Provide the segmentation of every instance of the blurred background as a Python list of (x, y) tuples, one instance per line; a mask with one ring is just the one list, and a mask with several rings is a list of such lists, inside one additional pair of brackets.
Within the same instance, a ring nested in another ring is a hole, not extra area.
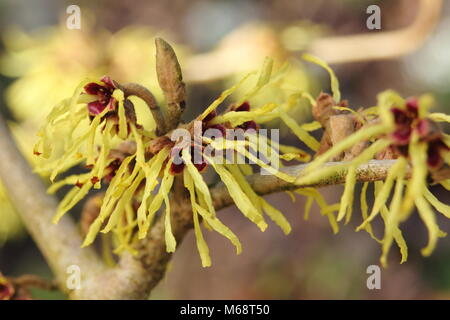
[[(304, 65), (299, 58), (302, 52), (311, 52), (328, 60), (339, 78), (343, 95), (352, 108), (375, 105), (377, 92), (390, 88), (398, 91), (404, 96), (432, 93), (436, 99), (436, 110), (450, 112), (450, 2), (443, 1), (437, 15), (429, 14), (440, 0), (397, 0), (251, 0), (247, 1), (227, 0), (149, 0), (121, 1), (0, 0), (0, 112), (7, 120), (25, 156), (35, 165), (31, 150), (37, 130), (53, 104), (71, 94), (77, 84), (86, 76), (97, 77), (107, 74), (121, 82), (132, 81), (147, 85), (162, 102), (154, 68), (154, 36), (163, 37), (172, 43), (179, 57), (188, 87), (189, 97), (185, 120), (189, 120), (204, 109), (218, 94), (246, 72), (258, 68), (266, 55), (274, 57), (277, 69), (287, 61), (290, 65), (285, 86), (309, 91), (314, 94), (329, 90), (328, 75), (317, 67)], [(176, 253), (165, 278), (153, 292), (151, 298), (178, 299), (450, 299), (450, 239), (442, 239), (431, 258), (423, 258), (419, 252), (426, 242), (426, 229), (416, 217), (404, 224), (402, 229), (409, 246), (409, 260), (401, 266), (398, 252), (391, 250), (389, 267), (381, 272), (381, 290), (370, 290), (366, 288), (367, 266), (379, 263), (380, 246), (365, 233), (353, 231), (361, 221), (357, 202), (353, 221), (334, 236), (326, 218), (320, 216), (315, 205), (308, 221), (303, 220), (304, 198), (298, 197), (294, 203), (286, 193), (268, 196), (269, 201), (284, 212), (294, 229), (287, 237), (272, 224), (263, 234), (232, 207), (220, 212), (221, 218), (240, 238), (245, 250), (237, 257), (231, 245), (215, 233), (206, 234), (213, 262), (212, 268), (202, 269), (192, 232), (187, 236)], [(9, 276), (31, 273), (51, 279), (51, 272), (21, 223), (0, 183), (0, 271)], [(370, 31), (366, 26), (366, 8), (372, 4), (380, 5), (382, 29)], [(66, 29), (66, 7), (76, 3), (81, 9), (81, 30)], [(336, 203), (342, 190), (339, 186), (321, 190), (329, 203)], [(44, 299), (65, 298), (61, 293), (34, 290), (34, 297)], [(293, 115), (299, 123), (311, 120), (309, 109), (305, 107)], [(408, 30), (393, 40), (376, 38), (394, 30)], [(443, 202), (450, 203), (440, 188), (431, 189)], [(441, 230), (450, 232), (450, 220), (440, 219)], [(267, 93), (271, 99), (284, 99), (283, 94), (275, 91)], [(296, 144), (296, 139), (286, 135), (282, 138), (287, 143)], [(384, 60), (377, 57), (385, 51), (392, 52)], [(421, 25), (409, 28), (422, 15)], [(382, 227), (375, 225), (376, 232), (381, 235)]]

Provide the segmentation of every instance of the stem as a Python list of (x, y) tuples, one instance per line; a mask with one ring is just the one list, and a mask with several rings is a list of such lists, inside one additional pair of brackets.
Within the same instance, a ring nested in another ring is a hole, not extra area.
[[(253, 174), (247, 178), (254, 191), (261, 196), (282, 191), (292, 190), (304, 187), (313, 187), (317, 188), (327, 186), (341, 184), (345, 183), (346, 176), (348, 168), (343, 168), (336, 171), (334, 175), (322, 179), (313, 183), (306, 184), (297, 182), (291, 183), (285, 181), (273, 175), (267, 175)], [(356, 173), (358, 182), (369, 182), (383, 180), (385, 179), (389, 170), (396, 160), (373, 160), (358, 167)], [(215, 208), (219, 210), (232, 204), (233, 201), (223, 183), (220, 182), (210, 190)], [(298, 178), (302, 177), (304, 170), (308, 164), (302, 164), (279, 169), (284, 173)], [(323, 165), (327, 167), (334, 166), (341, 166), (345, 162), (329, 162)]]
[(143, 86), (135, 83), (131, 83), (121, 84), (116, 83), (119, 89), (123, 91), (126, 97), (131, 96), (135, 96), (141, 98), (146, 103), (149, 108), (151, 112), (157, 127), (156, 131), (157, 135), (161, 135), (167, 132), (166, 122), (165, 121), (160, 108), (157, 103), (155, 98), (151, 91)]

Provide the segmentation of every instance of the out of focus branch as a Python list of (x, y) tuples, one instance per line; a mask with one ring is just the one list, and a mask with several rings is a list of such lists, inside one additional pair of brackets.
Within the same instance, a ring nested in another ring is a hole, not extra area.
[(377, 33), (369, 33), (345, 36), (320, 38), (313, 42), (308, 51), (331, 64), (385, 59), (398, 57), (406, 55), (421, 47), (436, 25), (439, 20), (442, 4), (442, 0), (419, 0), (418, 12), (414, 21), (408, 26), (402, 29), (393, 31), (385, 31)]
[(80, 267), (82, 279), (103, 270), (103, 264), (92, 248), (80, 249), (82, 239), (72, 219), (67, 215), (56, 225), (51, 222), (57, 207), (57, 200), (46, 193), (45, 187), (38, 176), (32, 172), (30, 167), (17, 148), (4, 119), (0, 115), (0, 179), (5, 187), (7, 193), (13, 203), (23, 222), (47, 261), (53, 272), (61, 289), (67, 292), (66, 281), (68, 276), (67, 268), (72, 265)]
[[(307, 49), (308, 52), (321, 58), (331, 64), (347, 63), (395, 58), (409, 54), (421, 47), (434, 29), (439, 20), (443, 0), (418, 0), (418, 7), (416, 17), (409, 26), (398, 30), (366, 33), (353, 35), (324, 37), (315, 39)], [(272, 28), (262, 25), (247, 25), (232, 32), (223, 39), (215, 50), (205, 53), (195, 55), (189, 58), (185, 67), (185, 75), (188, 82), (205, 82), (224, 78), (240, 72), (246, 72), (257, 68), (267, 55), (284, 62), (289, 55), (298, 55), (297, 51), (289, 51), (283, 45), (279, 34)]]

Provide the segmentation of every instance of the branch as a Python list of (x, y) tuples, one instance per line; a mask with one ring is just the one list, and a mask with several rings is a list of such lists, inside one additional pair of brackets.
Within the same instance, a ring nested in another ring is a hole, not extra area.
[[(253, 174), (247, 178), (254, 191), (261, 196), (282, 191), (293, 190), (304, 187), (321, 187), (341, 184), (345, 183), (345, 180), (348, 168), (342, 168), (336, 171), (334, 175), (324, 178), (314, 183), (308, 184), (296, 183), (298, 182), (290, 183), (285, 181), (273, 175), (269, 175)], [(390, 168), (395, 162), (395, 160), (373, 160), (358, 167), (356, 174), (358, 182), (369, 182), (383, 180), (385, 179)], [(220, 182), (210, 190), (215, 208), (219, 210), (232, 204), (233, 202), (224, 184)], [(302, 177), (304, 170), (308, 164), (302, 164), (279, 169), (283, 172), (291, 176), (298, 178)], [(341, 166), (345, 162), (328, 162), (323, 166)]]
[[(125, 251), (121, 256), (119, 263), (116, 267), (98, 275), (92, 278), (83, 286), (82, 290), (73, 291), (72, 299), (142, 300), (148, 298), (152, 289), (157, 285), (164, 276), (172, 254), (166, 251), (164, 220), (164, 216), (163, 219), (158, 219), (151, 229), (147, 238), (138, 242), (135, 248), (138, 252), (137, 256)], [(177, 205), (172, 199), (171, 210), (171, 219), (172, 231), (179, 246), (186, 233), (192, 228), (192, 215), (190, 207), (187, 206), (187, 200), (182, 204)]]
[[(314, 39), (306, 51), (321, 58), (331, 64), (336, 64), (397, 58), (411, 53), (421, 47), (433, 31), (439, 21), (443, 0), (418, 0), (417, 15), (410, 25), (404, 28), (392, 31), (372, 32), (360, 34), (340, 36), (331, 36)], [(287, 54), (297, 57), (299, 52), (282, 47), (278, 34), (272, 29), (249, 25), (231, 32), (223, 39), (215, 50), (209, 52), (194, 55), (186, 61), (185, 72), (188, 83), (213, 81), (231, 76), (237, 73), (257, 68), (264, 57), (281, 55), (283, 58)]]
[(67, 292), (66, 279), (68, 275), (66, 271), (68, 266), (73, 265), (79, 266), (83, 277), (88, 277), (102, 270), (104, 266), (91, 247), (85, 250), (80, 248), (82, 240), (75, 224), (67, 214), (57, 225), (50, 223), (57, 209), (57, 200), (48, 195), (40, 178), (32, 170), (16, 146), (4, 120), (0, 115), (0, 179), (5, 187), (6, 191), (13, 203), (23, 222), (47, 261), (55, 276), (61, 290)]
[[(75, 292), (73, 298), (84, 299), (147, 299), (151, 291), (164, 276), (167, 265), (171, 258), (171, 254), (166, 252), (164, 232), (164, 219), (159, 219), (152, 228), (147, 239), (138, 243), (138, 255), (134, 256), (128, 252), (123, 255), (118, 266), (90, 280), (87, 286), (81, 291)], [(248, 177), (249, 182), (258, 194), (263, 195), (303, 187), (320, 187), (345, 183), (346, 168), (338, 171), (332, 176), (308, 185), (286, 182), (274, 176), (255, 174)], [(172, 198), (171, 206), (172, 210), (172, 230), (179, 246), (185, 234), (192, 228), (192, 215), (190, 205), (186, 198)], [(390, 167), (394, 164), (396, 160), (373, 160), (357, 169), (357, 181), (373, 181), (384, 180)], [(215, 208), (218, 210), (234, 204), (224, 184), (220, 182), (210, 190)], [(281, 171), (297, 177), (301, 177), (306, 164), (282, 168)], [(342, 163), (330, 162), (325, 166), (335, 166), (342, 165)]]
[(115, 82), (115, 84), (119, 89), (123, 91), (126, 97), (135, 96), (141, 98), (147, 105), (155, 121), (157, 129), (157, 135), (161, 135), (167, 132), (167, 130), (164, 118), (159, 106), (158, 105), (154, 96), (148, 89), (141, 85), (134, 83), (118, 84), (120, 83)]
[(399, 30), (391, 31), (386, 31), (374, 34), (370, 33), (322, 38), (313, 42), (308, 51), (331, 64), (386, 59), (400, 57), (408, 54), (416, 50), (423, 45), (425, 41), (434, 29), (439, 20), (442, 6), (442, 0), (420, 0), (415, 20), (408, 26)]

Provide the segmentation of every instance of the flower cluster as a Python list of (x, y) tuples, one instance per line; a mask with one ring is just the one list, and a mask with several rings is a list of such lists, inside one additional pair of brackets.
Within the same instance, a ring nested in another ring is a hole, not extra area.
[[(133, 244), (140, 239), (144, 239), (152, 225), (160, 208), (164, 207), (165, 236), (167, 251), (172, 253), (176, 247), (176, 241), (171, 228), (171, 206), (170, 195), (176, 179), (181, 180), (189, 195), (197, 244), (203, 267), (211, 264), (207, 246), (202, 234), (200, 219), (206, 228), (214, 230), (229, 239), (235, 245), (237, 253), (241, 252), (241, 245), (236, 235), (220, 221), (216, 213), (214, 200), (202, 173), (210, 167), (224, 184), (238, 209), (263, 232), (267, 228), (266, 215), (272, 220), (287, 234), (292, 228), (282, 213), (257, 194), (246, 179), (247, 175), (252, 174), (255, 166), (290, 183), (296, 179), (278, 170), (281, 162), (295, 160), (305, 162), (310, 159), (309, 154), (295, 147), (283, 145), (257, 131), (260, 125), (275, 118), (281, 118), (305, 144), (315, 151), (320, 144), (308, 132), (318, 126), (301, 126), (287, 114), (293, 102), (282, 105), (270, 103), (253, 109), (247, 101), (271, 81), (272, 62), (266, 61), (253, 89), (219, 115), (217, 107), (255, 73), (249, 74), (240, 82), (226, 91), (189, 124), (183, 124), (177, 129), (159, 136), (137, 124), (132, 104), (126, 97), (121, 85), (107, 77), (103, 77), (100, 82), (84, 82), (75, 91), (73, 96), (55, 107), (39, 134), (41, 138), (36, 145), (35, 153), (51, 159), (53, 141), (59, 137), (58, 127), (70, 128), (64, 154), (39, 169), (49, 174), (52, 181), (62, 172), (78, 164), (84, 164), (89, 172), (66, 177), (50, 186), (49, 192), (54, 193), (64, 185), (73, 185), (60, 204), (54, 220), (56, 222), (86, 196), (92, 188), (101, 188), (102, 183), (107, 186), (98, 214), (89, 227), (83, 246), (91, 245), (98, 233), (114, 232), (117, 254), (126, 249), (134, 253)], [(336, 229), (335, 216), (318, 193), (306, 189), (298, 192), (317, 201)], [(180, 132), (187, 133), (188, 139), (181, 139)], [(302, 94), (296, 94), (292, 99), (298, 99)], [(77, 126), (83, 122), (86, 127)], [(242, 134), (236, 138), (236, 132)]]
[[(356, 230), (365, 230), (382, 245), (381, 263), (387, 265), (387, 255), (394, 240), (399, 245), (403, 263), (407, 258), (407, 246), (398, 225), (409, 217), (415, 205), (429, 233), (429, 242), (422, 252), (427, 257), (435, 248), (437, 239), (446, 234), (438, 228), (432, 207), (450, 219), (450, 206), (439, 201), (427, 188), (428, 179), (449, 163), (449, 152), (448, 140), (437, 122), (449, 122), (449, 117), (439, 113), (427, 113), (432, 101), (429, 96), (417, 98), (404, 99), (391, 90), (379, 94), (377, 106), (356, 112), (340, 107), (336, 101), (334, 109), (347, 111), (347, 116), (355, 121), (356, 130), (333, 145), (329, 146), (308, 165), (303, 176), (297, 182), (310, 183), (335, 174), (341, 170), (346, 172), (345, 188), (340, 203), (337, 221), (342, 220), (345, 216), (347, 223), (351, 218), (355, 189), (356, 179), (358, 167), (373, 159), (394, 161), (388, 173), (386, 180), (374, 182), (374, 202), (370, 212), (366, 197), (369, 182), (364, 183), (361, 192), (361, 207), (363, 222)], [(380, 239), (375, 236), (370, 224), (380, 213), (385, 225), (384, 237)], [(337, 168), (323, 167), (324, 163), (346, 152), (346, 161), (341, 163)], [(337, 80), (330, 69), (335, 97), (340, 97), (336, 84)], [(439, 183), (448, 189), (448, 180), (439, 179)], [(389, 203), (391, 191), (393, 195)]]
[(426, 111), (419, 107), (419, 100), (416, 98), (410, 98), (406, 100), (404, 109), (397, 107), (390, 108), (394, 118), (395, 129), (392, 135), (393, 142), (391, 146), (396, 156), (401, 156), (408, 157), (409, 150), (408, 147), (414, 137), (421, 141), (427, 143), (427, 162), (429, 170), (439, 170), (444, 163), (444, 156), (449, 149), (444, 140), (444, 136), (442, 130), (437, 123), (425, 114)]
[[(345, 188), (340, 202), (329, 206), (318, 191), (311, 187), (287, 191), (295, 201), (295, 194), (307, 196), (304, 217), (308, 218), (312, 204), (316, 202), (322, 215), (327, 217), (334, 233), (339, 231), (338, 222), (345, 218), (347, 224), (351, 219), (359, 167), (375, 159), (390, 161), (391, 165), (385, 181), (373, 181), (374, 202), (370, 208), (367, 198), (370, 182), (363, 183), (360, 198), (363, 222), (356, 230), (365, 230), (382, 245), (381, 262), (386, 265), (388, 252), (394, 242), (400, 247), (403, 262), (407, 257), (407, 247), (399, 225), (410, 216), (415, 206), (429, 233), (429, 242), (422, 252), (428, 256), (435, 248), (437, 239), (445, 234), (437, 226), (433, 207), (450, 219), (450, 206), (443, 204), (426, 188), (430, 179), (450, 190), (450, 180), (441, 177), (449, 162), (449, 141), (437, 122), (450, 122), (449, 115), (428, 112), (431, 99), (427, 96), (405, 100), (392, 90), (379, 94), (377, 106), (356, 111), (349, 108), (347, 102), (341, 100), (338, 81), (333, 71), (320, 59), (305, 54), (304, 59), (322, 66), (330, 73), (333, 96), (322, 94), (315, 100), (308, 92), (298, 91), (292, 92), (284, 103), (267, 102), (255, 107), (250, 101), (269, 85), (275, 85), (281, 74), (272, 74), (272, 63), (269, 58), (265, 61), (254, 86), (222, 112), (217, 111), (219, 106), (256, 73), (250, 73), (234, 86), (225, 91), (192, 121), (167, 132), (147, 128), (137, 123), (135, 108), (123, 86), (106, 76), (99, 81), (85, 81), (76, 89), (72, 97), (63, 101), (52, 110), (39, 134), (40, 138), (35, 148), (35, 154), (49, 160), (38, 171), (49, 174), (52, 181), (61, 173), (81, 163), (89, 170), (85, 173), (68, 176), (54, 183), (48, 191), (53, 193), (65, 185), (73, 186), (61, 202), (54, 219), (55, 223), (94, 189), (106, 189), (97, 213), (88, 226), (83, 246), (91, 245), (99, 233), (113, 233), (116, 254), (125, 250), (134, 252), (134, 243), (145, 238), (157, 218), (164, 219), (166, 248), (169, 253), (175, 251), (177, 243), (170, 224), (175, 202), (170, 201), (180, 187), (184, 187), (190, 204), (197, 245), (203, 266), (210, 266), (209, 249), (203, 236), (201, 221), (206, 229), (215, 231), (229, 239), (239, 253), (242, 249), (239, 239), (219, 218), (216, 212), (217, 203), (205, 179), (205, 171), (214, 172), (226, 188), (237, 208), (263, 232), (267, 227), (266, 216), (277, 224), (287, 235), (291, 230), (291, 226), (283, 214), (255, 192), (247, 178), (257, 168), (293, 185), (311, 185), (328, 178), (345, 173)], [(273, 136), (269, 138), (260, 127), (275, 119), (285, 126), (316, 155), (312, 161), (309, 153), (295, 147), (281, 144)], [(316, 121), (299, 125), (290, 114), (299, 99), (306, 99), (313, 107), (312, 113)], [(293, 177), (280, 170), (283, 164), (293, 160), (309, 162), (300, 176)], [(379, 215), (384, 221), (385, 231), (382, 239), (376, 236), (370, 223)], [(63, 156), (55, 156), (51, 145), (61, 137), (62, 127), (65, 133)], [(323, 135), (320, 143), (310, 132), (323, 128)], [(326, 166), (327, 161), (341, 161), (338, 165)]]

